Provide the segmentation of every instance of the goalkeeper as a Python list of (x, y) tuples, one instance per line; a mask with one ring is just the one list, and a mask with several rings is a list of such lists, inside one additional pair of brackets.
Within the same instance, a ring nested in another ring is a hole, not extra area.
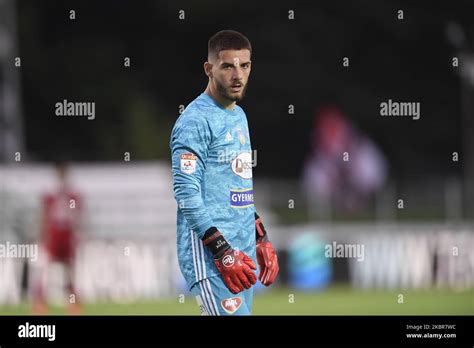
[(188, 105), (176, 122), (172, 131), (170, 143), (172, 159), (173, 188), (178, 205), (177, 218), (177, 244), (179, 264), (191, 292), (196, 298), (203, 315), (224, 315), (228, 314), (247, 315), (252, 313), (253, 286), (256, 282), (257, 263), (259, 267), (259, 281), (267, 287), (274, 282), (279, 270), (276, 254), (254, 206), (252, 179), (252, 163), (251, 146), (246, 115), (236, 103), (244, 97), (251, 68), (251, 44), (245, 36), (235, 31), (225, 30), (215, 34), (208, 42), (208, 59), (203, 66), (209, 80), (206, 90)]

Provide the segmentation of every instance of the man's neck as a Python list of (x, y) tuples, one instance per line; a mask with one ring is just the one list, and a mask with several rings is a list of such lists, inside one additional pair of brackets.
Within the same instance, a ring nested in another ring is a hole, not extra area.
[(208, 85), (204, 93), (208, 95), (218, 102), (221, 106), (228, 110), (234, 110), (236, 105), (236, 101), (231, 101), (225, 98), (223, 98), (215, 91)]

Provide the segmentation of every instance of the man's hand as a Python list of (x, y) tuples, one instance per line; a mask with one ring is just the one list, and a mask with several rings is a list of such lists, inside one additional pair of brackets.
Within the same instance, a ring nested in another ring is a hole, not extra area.
[(222, 276), (223, 279), (226, 285), (233, 294), (237, 294), (245, 289), (248, 289), (256, 283), (256, 276), (253, 270), (256, 270), (256, 266), (250, 257), (248, 257), (245, 253), (228, 248), (220, 258), (215, 259), (215, 263)]
[(205, 234), (202, 240), (206, 246), (213, 254), (215, 263), (226, 285), (232, 293), (236, 294), (244, 290), (249, 288), (256, 283), (257, 278), (253, 270), (256, 270), (256, 266), (252, 259), (242, 252), (233, 249), (228, 243), (220, 232), (216, 227), (211, 227)]
[(279, 272), (278, 258), (272, 244), (268, 239), (267, 234), (259, 216), (255, 213), (256, 233), (256, 238), (257, 242), (256, 247), (256, 251), (257, 261), (259, 265), (259, 279), (262, 284), (266, 286), (270, 286), (275, 280)]
[(257, 242), (256, 252), (257, 256), (257, 260), (260, 268), (259, 277), (260, 282), (264, 285), (267, 286), (271, 285), (275, 280), (278, 274), (279, 268), (277, 256), (271, 242), (267, 240), (268, 241), (262, 242), (264, 241)]

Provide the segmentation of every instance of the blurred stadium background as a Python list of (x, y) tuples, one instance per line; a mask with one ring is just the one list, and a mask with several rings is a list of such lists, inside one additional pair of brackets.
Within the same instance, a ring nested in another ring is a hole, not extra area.
[[(202, 71), (209, 37), (218, 30), (230, 28), (244, 32), (254, 44), (253, 67), (247, 98), (241, 103), (248, 117), (254, 152), (254, 187), (256, 206), (279, 253), (281, 276), (273, 289), (256, 286), (255, 314), (474, 314), (474, 45), (473, 4), (467, 0), (435, 4), (410, 1), (291, 3), (233, 3), (224, 8), (215, 1), (187, 2), (133, 1), (50, 1), (41, 4), (31, 0), (0, 0), (0, 245), (39, 243), (41, 196), (57, 185), (52, 162), (64, 159), (71, 164), (70, 183), (83, 197), (84, 209), (80, 231), (81, 240), (75, 261), (76, 292), (84, 305), (84, 314), (199, 314), (194, 299), (189, 296), (177, 265), (175, 235), (176, 204), (173, 197), (168, 141), (171, 128), (180, 111), (203, 90), (207, 82)], [(41, 247), (38, 261), (0, 256), (0, 314), (31, 314), (32, 287), (44, 262)], [(54, 313), (65, 313), (64, 269), (56, 264), (45, 286)], [(421, 103), (421, 119), (380, 116), (380, 104), (389, 100)], [(96, 103), (96, 118), (55, 116), (55, 104), (64, 100)], [(354, 246), (352, 257), (326, 254), (328, 247)], [(342, 65), (348, 56), (349, 66)]]

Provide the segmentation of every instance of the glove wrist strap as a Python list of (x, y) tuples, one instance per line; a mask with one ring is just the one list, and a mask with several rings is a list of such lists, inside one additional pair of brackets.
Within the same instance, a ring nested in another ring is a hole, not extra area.
[(217, 259), (221, 257), (230, 247), (230, 246), (224, 237), (219, 230), (215, 227), (210, 227), (205, 233), (202, 239), (205, 246), (212, 252), (213, 256)]
[(264, 242), (268, 241), (268, 238), (267, 233), (261, 220), (257, 213), (255, 213), (256, 234), (256, 241), (259, 242)]

